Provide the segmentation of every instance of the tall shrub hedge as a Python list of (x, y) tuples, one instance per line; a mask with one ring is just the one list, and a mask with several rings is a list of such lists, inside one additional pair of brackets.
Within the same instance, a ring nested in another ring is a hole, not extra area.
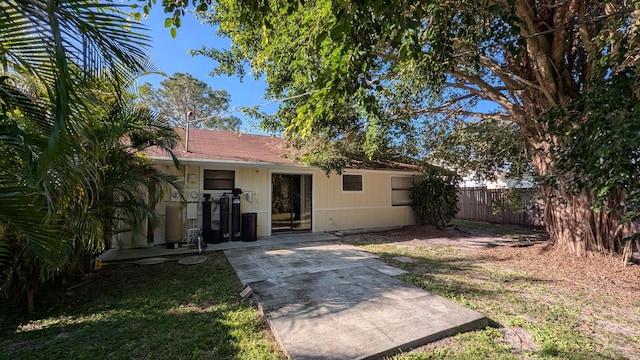
[(412, 208), (416, 222), (421, 225), (433, 225), (439, 228), (444, 228), (455, 216), (459, 210), (458, 188), (459, 178), (455, 173), (442, 170), (431, 170), (426, 173), (421, 181), (414, 182), (410, 192), (410, 196), (412, 200)]

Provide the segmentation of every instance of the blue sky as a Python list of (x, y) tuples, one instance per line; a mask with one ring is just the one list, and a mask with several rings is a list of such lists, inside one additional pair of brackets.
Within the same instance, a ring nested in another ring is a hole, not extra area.
[[(160, 70), (169, 76), (176, 72), (188, 73), (198, 79), (207, 83), (214, 89), (223, 89), (229, 92), (231, 98), (230, 107), (254, 106), (268, 102), (262, 96), (266, 87), (264, 81), (257, 81), (250, 75), (245, 77), (242, 82), (236, 77), (219, 76), (213, 77), (209, 74), (217, 64), (212, 59), (201, 56), (192, 56), (187, 53), (191, 49), (198, 49), (203, 46), (220, 48), (229, 47), (230, 40), (216, 37), (212, 26), (202, 24), (191, 14), (186, 14), (178, 31), (176, 38), (172, 38), (168, 28), (164, 28), (164, 21), (166, 17), (161, 6), (156, 4), (148, 18), (141, 21), (149, 27), (153, 38), (152, 47), (149, 53)], [(241, 132), (260, 133), (256, 121), (239, 112), (232, 114), (241, 118), (243, 122)], [(156, 88), (165, 77), (157, 75), (150, 75), (140, 79), (140, 83), (150, 82)], [(271, 113), (277, 111), (277, 105), (260, 108)]]

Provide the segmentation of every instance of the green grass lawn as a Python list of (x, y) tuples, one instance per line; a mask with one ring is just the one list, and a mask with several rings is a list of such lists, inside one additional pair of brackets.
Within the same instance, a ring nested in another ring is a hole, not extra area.
[(241, 285), (221, 252), (207, 254), (208, 261), (200, 264), (184, 266), (174, 261), (154, 265), (108, 264), (84, 284), (66, 292), (48, 295), (37, 304), (37, 312), (31, 315), (16, 313), (3, 309), (1, 321), (0, 359), (281, 359), (282, 355), (265, 329), (266, 325), (250, 302), (240, 298)]
[[(577, 284), (550, 270), (541, 272), (536, 264), (553, 255), (553, 251), (543, 250), (544, 244), (528, 248), (463, 249), (423, 240), (410, 240), (405, 244), (401, 235), (386, 235), (361, 236), (353, 241), (379, 257), (385, 262), (409, 272), (399, 276), (401, 280), (435, 293), (457, 303), (475, 310), (489, 318), (491, 326), (483, 329), (460, 334), (390, 358), (397, 360), (460, 359), (640, 359), (640, 299), (626, 299), (623, 292), (617, 292), (614, 285), (597, 287), (601, 275), (620, 271), (621, 264), (593, 258), (590, 262), (604, 265), (590, 283)], [(501, 227), (497, 225), (471, 224), (459, 223), (464, 231), (474, 230), (508, 236), (531, 235), (531, 231), (514, 227)], [(582, 263), (566, 261), (569, 267)], [(581, 272), (588, 268), (575, 267), (575, 272)], [(629, 276), (633, 277), (637, 272), (630, 269)], [(405, 262), (408, 257), (413, 262)]]
[[(391, 246), (377, 245), (368, 247), (392, 265), (410, 271), (399, 279), (433, 292), (457, 303), (475, 310), (488, 317), (493, 325), (485, 329), (461, 334), (447, 341), (444, 346), (435, 346), (422, 351), (394, 357), (394, 359), (412, 360), (423, 359), (500, 359), (535, 358), (579, 359), (606, 358), (613, 354), (598, 354), (591, 339), (579, 330), (579, 307), (574, 303), (559, 304), (554, 301), (542, 301), (546, 286), (537, 282), (534, 276), (501, 268), (490, 261), (479, 261), (465, 257), (451, 247), (421, 248), (408, 252)], [(522, 349), (505, 340), (506, 332), (512, 326), (525, 329), (526, 337), (522, 339)], [(394, 261), (393, 257), (400, 255), (411, 258), (416, 262), (407, 264)]]

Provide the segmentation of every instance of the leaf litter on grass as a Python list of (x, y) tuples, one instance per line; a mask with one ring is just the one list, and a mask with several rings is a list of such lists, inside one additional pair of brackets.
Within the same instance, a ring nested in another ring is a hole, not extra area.
[[(602, 256), (576, 257), (566, 254), (544, 240), (545, 236), (523, 229), (526, 238), (518, 237), (518, 228), (509, 227), (503, 231), (491, 232), (496, 225), (486, 226), (478, 225), (471, 231), (444, 231), (425, 226), (413, 226), (398, 230), (377, 233), (357, 234), (344, 237), (342, 241), (363, 246), (366, 250), (379, 255), (382, 260), (410, 272), (399, 278), (478, 311), (491, 319), (494, 327), (440, 340), (393, 358), (414, 359), (487, 357), (492, 358), (617, 358), (640, 359), (640, 265), (623, 266), (619, 258)], [(394, 260), (398, 255), (412, 259), (410, 263)]]

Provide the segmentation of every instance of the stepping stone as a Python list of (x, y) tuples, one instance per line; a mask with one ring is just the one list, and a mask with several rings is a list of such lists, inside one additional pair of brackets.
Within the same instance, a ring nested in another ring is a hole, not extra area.
[(195, 256), (187, 257), (183, 258), (178, 261), (178, 264), (185, 265), (189, 265), (198, 264), (203, 262), (207, 260), (206, 256), (197, 255), (199, 256)]
[(377, 266), (371, 266), (371, 268), (389, 276), (394, 276), (401, 275), (407, 273), (407, 271), (392, 266), (386, 265), (381, 265)]
[(168, 258), (160, 257), (154, 257), (150, 258), (147, 258), (136, 261), (135, 264), (146, 265), (150, 265), (163, 263), (169, 260)]
[(399, 262), (406, 263), (414, 263), (415, 261), (414, 259), (404, 256), (398, 256), (396, 257), (391, 258)]

